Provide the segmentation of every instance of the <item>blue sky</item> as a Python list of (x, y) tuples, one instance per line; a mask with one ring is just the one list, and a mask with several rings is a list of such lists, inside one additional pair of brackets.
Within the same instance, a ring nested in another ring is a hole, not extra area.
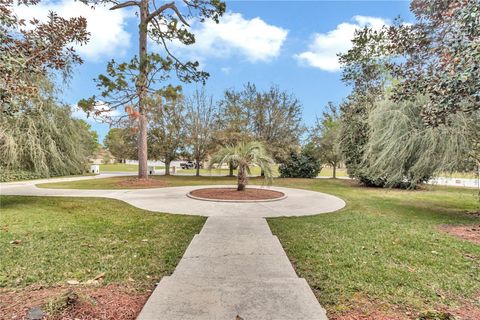
[[(413, 21), (408, 1), (227, 1), (227, 13), (219, 26), (192, 23), (193, 30), (197, 33), (197, 43), (192, 49), (174, 45), (173, 50), (183, 57), (199, 59), (204, 69), (211, 75), (206, 85), (207, 92), (219, 99), (226, 88), (241, 88), (244, 83), (252, 82), (260, 89), (266, 89), (273, 84), (294, 94), (303, 104), (303, 117), (306, 125), (311, 125), (328, 101), (340, 102), (350, 91), (342, 82), (335, 56), (335, 52), (347, 49), (354, 29), (366, 25), (377, 27), (389, 23), (399, 15), (407, 22)], [(72, 0), (44, 1), (39, 8), (19, 9), (19, 15), (27, 16), (44, 14), (53, 9), (63, 16), (85, 15), (93, 38), (90, 44), (77, 50), (86, 62), (76, 67), (74, 75), (68, 87), (64, 89), (61, 98), (65, 102), (74, 106), (79, 99), (98, 93), (92, 79), (104, 72), (107, 61), (113, 58), (118, 61), (129, 60), (137, 49), (137, 21), (133, 12), (109, 11), (105, 8), (98, 8), (93, 11)], [(88, 119), (93, 128), (98, 131), (101, 142), (108, 131), (108, 126)], [(195, 88), (195, 84), (186, 84), (183, 89), (187, 94)], [(81, 112), (76, 112), (77, 117), (85, 117)]]

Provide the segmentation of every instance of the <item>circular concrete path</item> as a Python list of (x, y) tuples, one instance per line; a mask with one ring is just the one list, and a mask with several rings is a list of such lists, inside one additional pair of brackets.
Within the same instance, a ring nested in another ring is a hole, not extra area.
[[(192, 199), (185, 195), (189, 192), (197, 188), (219, 187), (218, 185), (208, 186), (197, 186), (120, 190), (90, 190), (37, 188), (35, 184), (48, 182), (69, 181), (90, 179), (93, 177), (72, 177), (8, 183), (0, 183), (0, 195), (58, 196), (79, 197), (100, 197), (117, 199), (128, 203), (136, 207), (152, 211), (176, 214), (181, 214), (207, 216), (255, 217), (304, 216), (336, 211), (344, 207), (345, 203), (342, 199), (328, 194), (305, 190), (270, 186), (265, 188), (280, 191), (286, 194), (287, 198), (279, 201), (252, 203), (227, 203), (203, 201)], [(94, 178), (102, 178), (114, 175), (102, 174)]]

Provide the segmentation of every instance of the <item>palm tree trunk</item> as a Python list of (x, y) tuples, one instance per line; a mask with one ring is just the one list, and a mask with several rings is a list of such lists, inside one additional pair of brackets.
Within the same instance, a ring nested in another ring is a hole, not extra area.
[(238, 168), (238, 178), (237, 191), (244, 191), (247, 183), (247, 179), (245, 167), (243, 165), (239, 165)]
[(229, 177), (233, 177), (234, 176), (233, 172), (234, 168), (233, 163), (230, 162), (229, 165)]

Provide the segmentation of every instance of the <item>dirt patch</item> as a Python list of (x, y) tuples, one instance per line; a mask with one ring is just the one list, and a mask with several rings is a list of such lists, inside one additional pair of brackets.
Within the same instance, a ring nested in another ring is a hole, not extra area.
[(480, 244), (480, 224), (476, 224), (474, 225), (443, 225), (439, 227), (440, 230), (449, 234), (457, 237), (464, 240), (470, 241), (477, 244)]
[(152, 292), (145, 292), (139, 293), (135, 289), (119, 285), (108, 285), (101, 287), (65, 287), (37, 288), (31, 287), (15, 291), (0, 291), (0, 319), (25, 319), (29, 310), (35, 307), (39, 307), (45, 314), (44, 319), (54, 320), (61, 319), (80, 319), (84, 320), (97, 319), (134, 320)]
[(471, 216), (480, 217), (480, 211), (472, 211), (465, 213), (469, 216)]
[(390, 315), (385, 314), (379, 311), (373, 311), (371, 312), (351, 312), (347, 314), (340, 316), (329, 317), (329, 319), (334, 320), (404, 320), (409, 318), (405, 317)]
[(432, 309), (428, 308), (419, 310), (408, 306), (376, 302), (365, 300), (361, 300), (355, 301), (348, 305), (343, 307), (344, 311), (333, 310), (328, 315), (330, 320), (476, 320), (480, 319), (480, 306), (473, 301), (479, 301), (477, 297), (471, 300), (459, 301), (458, 307), (437, 306)]
[(134, 188), (156, 188), (167, 187), (168, 183), (162, 180), (156, 179), (143, 179), (133, 178), (129, 178), (119, 181), (116, 185), (117, 187)]
[(407, 309), (398, 307), (394, 305), (380, 303), (362, 299), (361, 299), (343, 307), (347, 308), (344, 312), (335, 310), (333, 314), (329, 314), (329, 319), (334, 320), (403, 320), (416, 319), (413, 317), (414, 311)]
[(476, 320), (480, 319), (480, 307), (477, 306), (472, 304), (466, 304), (456, 309), (451, 310), (451, 313), (457, 317), (458, 319), (467, 320)]
[(239, 191), (235, 188), (205, 188), (191, 191), (190, 194), (193, 196), (201, 198), (216, 200), (268, 200), (277, 199), (283, 197), (284, 193), (277, 191), (255, 188), (248, 188), (243, 191)]

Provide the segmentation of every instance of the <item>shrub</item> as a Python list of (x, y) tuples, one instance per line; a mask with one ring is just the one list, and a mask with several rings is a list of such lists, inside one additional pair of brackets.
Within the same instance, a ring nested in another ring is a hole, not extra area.
[(45, 178), (47, 176), (41, 175), (43, 174), (28, 171), (18, 170), (9, 170), (2, 168), (0, 168), (0, 182), (8, 182), (26, 180)]
[(313, 178), (317, 177), (322, 168), (321, 163), (308, 148), (304, 148), (300, 153), (296, 152), (291, 152), (288, 158), (279, 167), (280, 177), (285, 178)]

